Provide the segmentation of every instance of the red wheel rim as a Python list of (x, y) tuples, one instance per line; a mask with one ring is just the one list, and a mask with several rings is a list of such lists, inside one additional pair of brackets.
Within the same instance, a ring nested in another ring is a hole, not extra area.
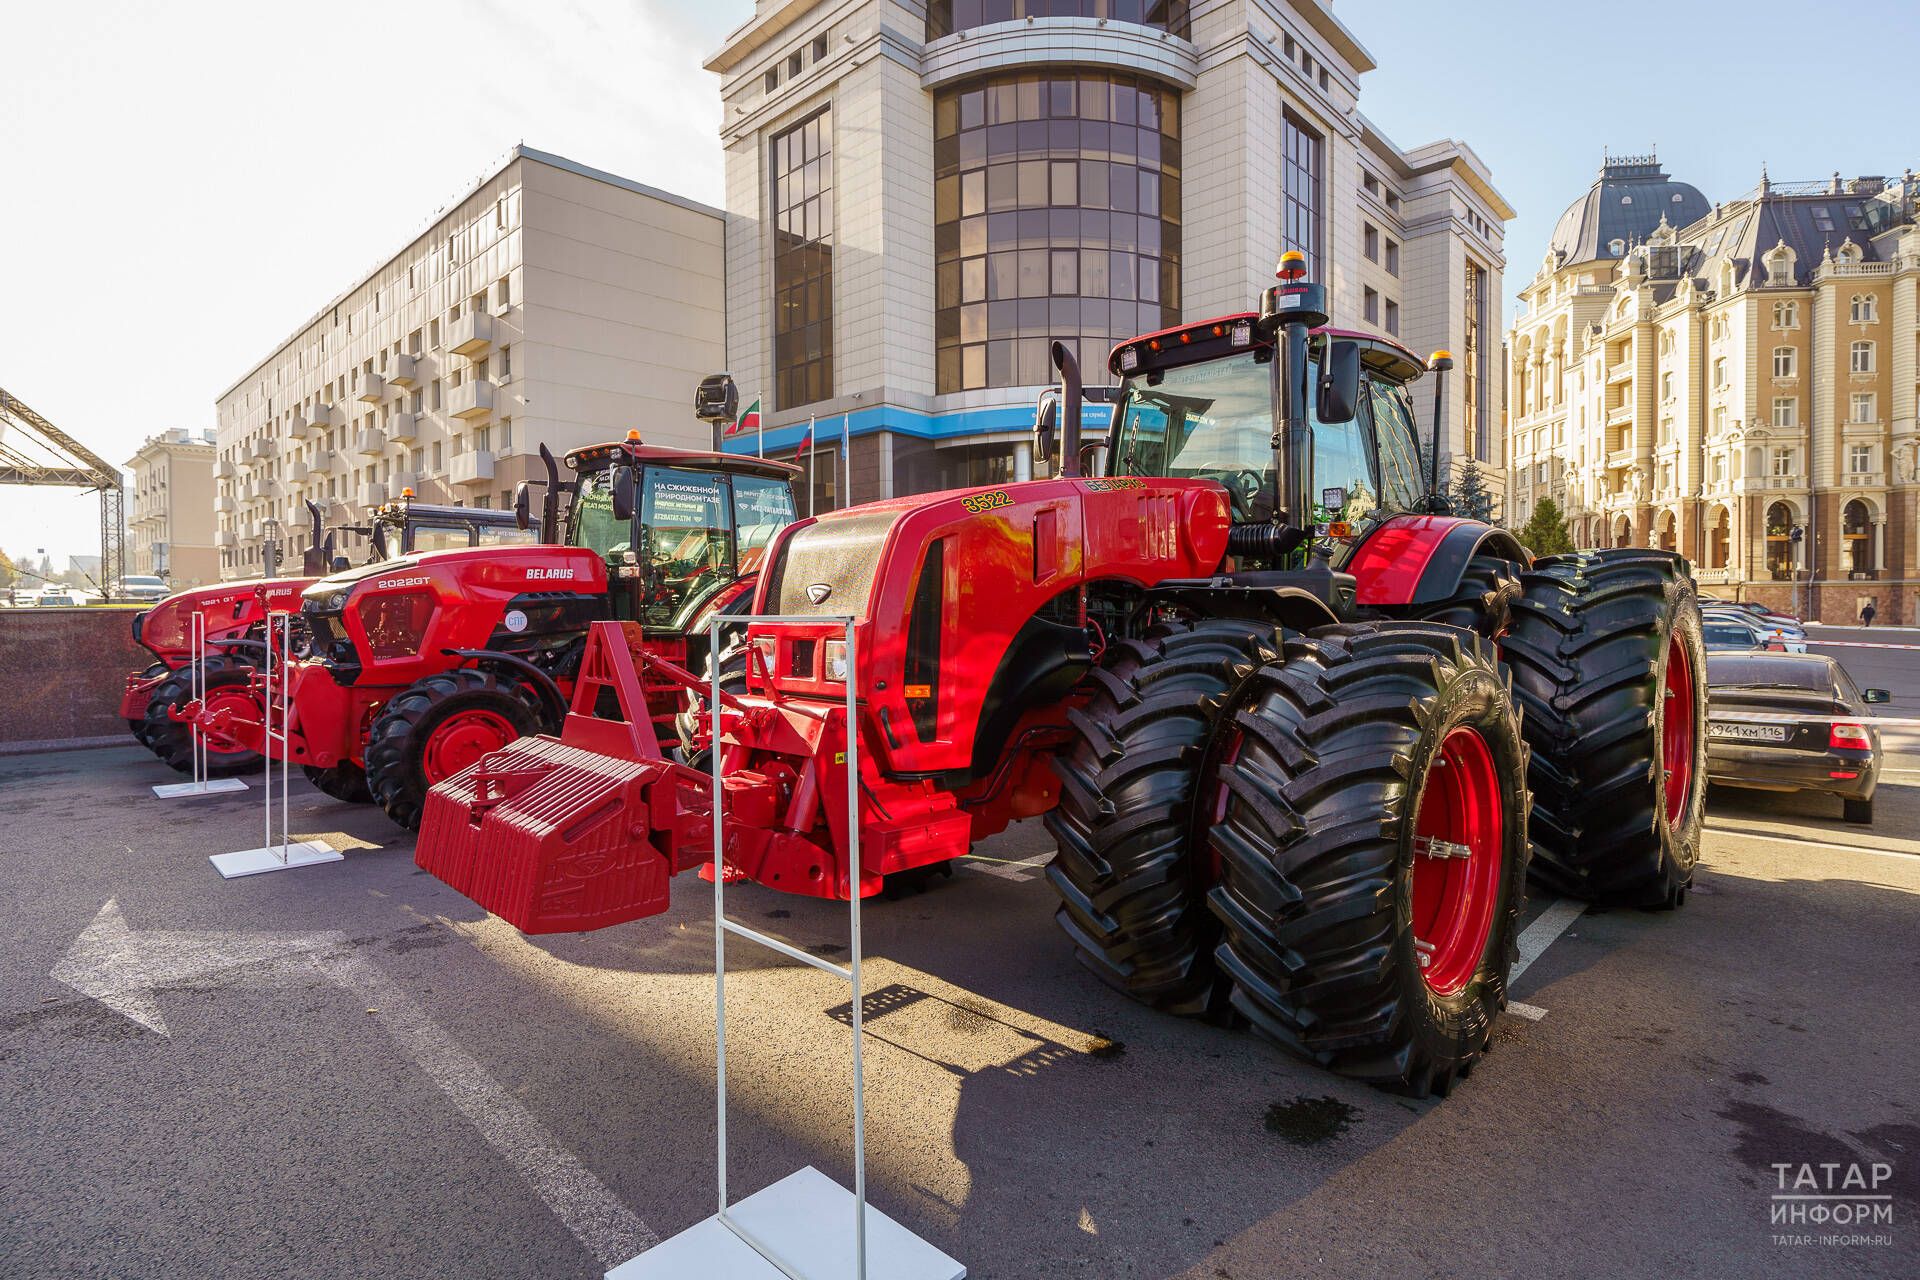
[[(209, 716), (223, 707), (232, 707), (238, 718), (258, 723), (263, 718), (261, 705), (251, 688), (245, 685), (227, 685), (208, 689), (202, 700), (203, 716)], [(204, 739), (209, 756), (248, 754), (252, 749), (233, 739), (217, 733), (205, 732)]]
[(1697, 728), (1694, 715), (1695, 679), (1688, 651), (1676, 633), (1670, 643), (1666, 668), (1662, 722), (1662, 757), (1664, 797), (1669, 825), (1679, 824), (1691, 798)]
[(1436, 995), (1453, 995), (1469, 984), (1484, 955), (1498, 904), (1505, 833), (1501, 789), (1491, 750), (1477, 730), (1460, 726), (1447, 733), (1429, 768), (1414, 823), (1412, 926), (1425, 982)]
[(505, 717), (494, 711), (475, 709), (456, 713), (434, 727), (423, 754), (423, 771), (429, 785), (436, 784), (471, 765), (486, 753), (500, 748), (517, 739), (521, 734)]

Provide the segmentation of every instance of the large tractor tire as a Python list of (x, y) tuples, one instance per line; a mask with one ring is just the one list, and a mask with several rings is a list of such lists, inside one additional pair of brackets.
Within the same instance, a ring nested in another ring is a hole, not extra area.
[(1534, 876), (1544, 888), (1603, 905), (1674, 909), (1683, 904), (1700, 850), (1706, 771), (1706, 668), (1695, 589), (1684, 560), (1656, 549), (1614, 549), (1545, 557), (1521, 577), (1525, 589), (1502, 647), (1532, 752)]
[(398, 825), (417, 831), (427, 793), (433, 786), (516, 739), (542, 731), (546, 717), (538, 692), (530, 685), (486, 671), (461, 669), (428, 676), (388, 701), (371, 724), (365, 755), (367, 783), (374, 799)]
[(1142, 638), (1113, 644), (1088, 679), (1088, 701), (1068, 714), (1075, 740), (1053, 758), (1063, 789), (1045, 821), (1059, 848), (1046, 873), (1062, 900), (1056, 916), (1087, 967), (1113, 987), (1153, 1007), (1181, 1014), (1224, 1014), (1224, 989), (1211, 961), (1218, 930), (1204, 903), (1214, 876), (1204, 830), (1212, 815), (1195, 811), (1207, 762), (1203, 758), (1222, 705), (1255, 669), (1277, 656), (1279, 640), (1272, 625), (1237, 619), (1213, 618), (1155, 625)]
[[(689, 696), (674, 719), (683, 759), (691, 759), (708, 736), (710, 709), (704, 694), (697, 697)], [(723, 693), (742, 694), (746, 692), (747, 651), (744, 643), (736, 642), (727, 646), (720, 656), (720, 687)], [(703, 673), (703, 690), (709, 687), (706, 683), (712, 681), (714, 660), (710, 655)]]
[(331, 799), (352, 804), (366, 804), (372, 801), (364, 770), (347, 760), (335, 765), (323, 768), (311, 765), (302, 766), (303, 774), (314, 787)]
[[(187, 706), (194, 698), (194, 666), (189, 664), (174, 670), (154, 690), (143, 721), (145, 743), (166, 765), (186, 774), (193, 770), (193, 743), (190, 725), (170, 719), (168, 709)], [(259, 699), (251, 688), (252, 666), (227, 656), (213, 655), (202, 659), (204, 703), (211, 710), (225, 703), (244, 702), (256, 718), (260, 713)], [(210, 741), (206, 750), (209, 776), (239, 774), (260, 768), (263, 758), (260, 752), (223, 750)]]
[[(128, 727), (137, 741), (144, 746), (149, 746), (145, 718), (127, 720)], [(155, 662), (144, 669), (139, 678), (143, 682), (165, 675), (170, 669), (165, 663)]]
[(1516, 714), (1489, 643), (1468, 630), (1423, 622), (1377, 622), (1325, 627), (1288, 640), (1282, 660), (1264, 665), (1230, 703), (1219, 775), (1226, 802), (1211, 839), (1223, 873), (1209, 900), (1225, 931), (1217, 962), (1233, 983), (1232, 1004), (1261, 1034), (1336, 1072), (1417, 1096), (1446, 1093), (1486, 1050), (1516, 953), (1527, 861), (1526, 752)]

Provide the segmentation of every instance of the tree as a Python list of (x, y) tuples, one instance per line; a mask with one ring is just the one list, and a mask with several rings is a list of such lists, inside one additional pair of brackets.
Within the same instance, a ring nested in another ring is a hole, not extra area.
[(18, 571), (13, 561), (4, 551), (0, 549), (0, 588), (8, 588), (13, 586), (19, 577)]
[(1525, 525), (1517, 532), (1521, 543), (1537, 556), (1567, 553), (1575, 549), (1561, 509), (1551, 497), (1542, 497)]
[(1469, 455), (1460, 469), (1457, 485), (1453, 488), (1452, 499), (1453, 509), (1457, 514), (1489, 523), (1494, 522), (1494, 500), (1487, 487), (1477, 459)]

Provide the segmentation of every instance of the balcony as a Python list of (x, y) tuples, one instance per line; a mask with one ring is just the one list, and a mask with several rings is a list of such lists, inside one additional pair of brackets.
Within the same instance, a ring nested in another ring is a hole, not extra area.
[(237, 506), (234, 496), (229, 493), (221, 493), (214, 498), (213, 511), (218, 515), (229, 515), (233, 514)]
[(387, 484), (397, 497), (418, 493), (421, 486), (421, 476), (418, 472), (395, 471)]
[(307, 463), (297, 459), (288, 463), (286, 468), (285, 477), (289, 483), (298, 484), (304, 483), (308, 480), (309, 471)]
[(364, 507), (374, 507), (383, 504), (387, 501), (387, 486), (382, 483), (362, 483), (358, 488), (357, 493), (358, 504)]
[(238, 541), (236, 533), (228, 528), (215, 531), (215, 546), (221, 548), (228, 548), (236, 546)]
[(310, 428), (316, 431), (332, 427), (336, 422), (333, 406), (321, 402), (312, 406), (307, 412), (306, 417)]
[(488, 416), (494, 409), (494, 384), (485, 380), (473, 379), (451, 389), (448, 398), (448, 411), (452, 416), (469, 420)]
[(322, 451), (316, 454), (309, 466), (309, 475), (313, 478), (319, 478), (334, 473), (335, 469), (338, 464), (337, 455), (331, 451)]
[(288, 439), (299, 441), (306, 439), (312, 430), (304, 414), (296, 409), (290, 420), (286, 434)]
[(1634, 413), (1634, 407), (1630, 404), (1624, 404), (1618, 407), (1608, 410), (1605, 419), (1606, 425), (1610, 427), (1624, 425), (1632, 421)]
[(232, 460), (225, 458), (220, 458), (215, 463), (213, 469), (213, 476), (219, 480), (231, 480), (237, 475), (237, 468)]
[(391, 387), (406, 388), (413, 388), (417, 382), (416, 359), (412, 354), (402, 354), (392, 358), (392, 364), (385, 378)]
[(1606, 385), (1611, 386), (1626, 383), (1633, 379), (1635, 372), (1635, 368), (1631, 360), (1620, 364), (1608, 372), (1605, 382)]
[(457, 486), (484, 485), (493, 482), (495, 456), (491, 450), (475, 449), (453, 457), (449, 471), (449, 482)]
[(389, 417), (384, 426), (384, 433), (389, 443), (412, 443), (417, 437), (417, 427), (415, 415), (404, 413), (396, 413)]
[(249, 461), (256, 463), (270, 459), (277, 453), (277, 442), (269, 437), (261, 437), (252, 441), (248, 448), (247, 456)]
[(358, 434), (355, 444), (355, 452), (363, 456), (380, 456), (388, 446), (385, 434), (379, 430), (363, 430)]
[(1635, 462), (1635, 451), (1630, 447), (1609, 451), (1606, 456), (1606, 465), (1609, 469), (1629, 467)]
[(449, 325), (447, 347), (456, 354), (472, 358), (486, 354), (493, 344), (493, 318), (490, 314), (470, 310)]
[(356, 398), (364, 403), (378, 403), (385, 398), (386, 390), (385, 379), (379, 374), (369, 374), (363, 376), (361, 387)]

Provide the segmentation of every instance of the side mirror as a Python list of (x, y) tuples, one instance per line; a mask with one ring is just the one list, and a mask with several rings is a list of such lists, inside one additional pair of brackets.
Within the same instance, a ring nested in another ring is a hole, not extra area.
[(1864, 702), (1871, 704), (1884, 704), (1892, 701), (1890, 691), (1883, 688), (1869, 688), (1863, 691)]
[(1057, 391), (1051, 388), (1042, 394), (1036, 408), (1036, 417), (1032, 432), (1032, 445), (1033, 459), (1036, 464), (1052, 464), (1056, 446)]
[(1349, 421), (1355, 417), (1359, 403), (1361, 363), (1359, 346), (1352, 341), (1332, 340), (1322, 356), (1317, 392), (1316, 415), (1321, 422), (1336, 423)]
[(516, 487), (514, 499), (514, 515), (517, 529), (524, 531), (532, 528), (530, 482), (521, 480)]
[(636, 484), (634, 469), (629, 465), (622, 464), (615, 468), (612, 486), (612, 506), (615, 519), (622, 522), (630, 521), (635, 514)]

